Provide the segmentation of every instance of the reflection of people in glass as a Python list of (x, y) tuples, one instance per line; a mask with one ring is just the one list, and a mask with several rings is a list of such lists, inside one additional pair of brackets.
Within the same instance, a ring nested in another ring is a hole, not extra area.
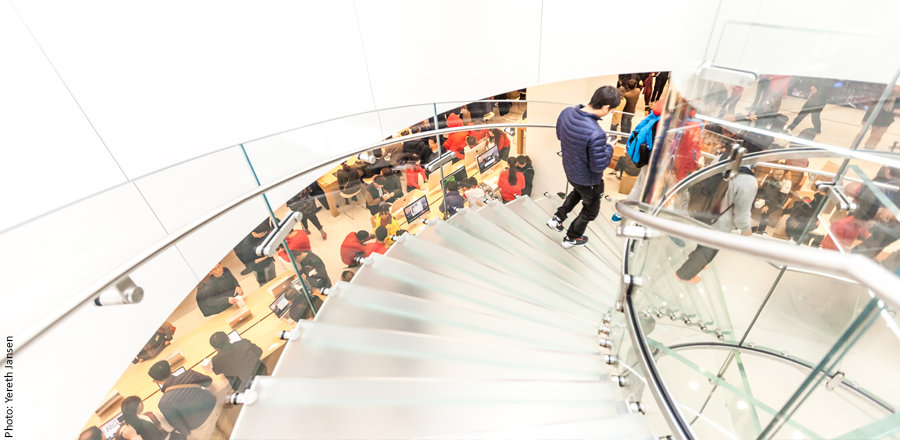
[(238, 298), (242, 298), (243, 291), (229, 269), (225, 268), (219, 263), (214, 268), (198, 286), (196, 296), (199, 308), (203, 315), (207, 317), (223, 312), (233, 304), (237, 303)]
[(821, 133), (821, 113), (826, 103), (826, 97), (824, 91), (819, 91), (816, 85), (810, 85), (810, 96), (807, 101), (803, 104), (802, 108), (788, 128), (788, 131), (793, 131), (797, 126), (807, 115), (811, 116), (812, 123), (816, 134)]
[(871, 126), (871, 132), (865, 144), (865, 149), (875, 149), (890, 125), (893, 123), (896, 115), (900, 114), (900, 99), (897, 99), (900, 94), (900, 86), (894, 86), (893, 94), (887, 98), (881, 106), (877, 101), (867, 111), (863, 119), (863, 125), (867, 122), (873, 112), (878, 112)]

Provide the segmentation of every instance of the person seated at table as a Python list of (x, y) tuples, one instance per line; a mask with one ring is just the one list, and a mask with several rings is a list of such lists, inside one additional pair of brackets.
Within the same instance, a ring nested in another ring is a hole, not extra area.
[(440, 207), (440, 211), (447, 214), (447, 218), (452, 216), (465, 207), (465, 200), (459, 192), (459, 184), (454, 180), (447, 182), (445, 186), (446, 193)]
[[(352, 167), (345, 162), (341, 166), (341, 170), (339, 170), (335, 173), (340, 191), (346, 194), (351, 194), (356, 193), (357, 189), (363, 185), (362, 177), (363, 175), (363, 171), (356, 167)], [(347, 204), (349, 205), (350, 201), (346, 200)], [(355, 196), (351, 199), (356, 200)]]
[[(511, 201), (522, 194), (522, 190), (526, 184), (524, 175), (513, 166), (501, 172), (498, 181), (501, 197), (504, 203)], [(510, 158), (511, 162), (514, 158)]]
[(510, 146), (511, 144), (509, 138), (505, 132), (499, 129), (494, 128), (490, 130), (489, 138), (490, 137), (491, 144), (497, 146), (499, 154), (501, 160), (508, 161), (510, 150)]
[(222, 312), (228, 309), (232, 304), (236, 304), (243, 294), (243, 290), (228, 268), (224, 268), (219, 262), (213, 269), (201, 282), (197, 288), (196, 299), (200, 310), (204, 317), (208, 317)]
[(140, 397), (136, 396), (129, 396), (122, 401), (121, 406), (121, 412), (123, 420), (123, 424), (119, 429), (117, 437), (126, 440), (164, 440), (169, 438), (170, 433), (161, 428), (161, 423), (152, 412), (145, 413), (143, 403)]
[(252, 232), (242, 239), (234, 249), (235, 254), (238, 258), (245, 266), (245, 270), (241, 272), (242, 276), (253, 272), (256, 276), (257, 281), (261, 286), (275, 277), (275, 272), (274, 261), (271, 257), (258, 255), (256, 251), (259, 245), (264, 241), (266, 237), (274, 228), (272, 221), (268, 219), (260, 223)]
[(390, 203), (394, 200), (396, 200), (396, 195), (385, 188), (385, 178), (382, 176), (378, 176), (365, 188), (366, 196), (365, 198), (366, 206), (369, 210), (371, 215), (375, 215), (378, 211), (380, 205)]
[(368, 249), (364, 243), (372, 238), (367, 231), (361, 230), (356, 232), (350, 232), (345, 238), (340, 247), (340, 254), (342, 262), (348, 266), (357, 266), (360, 264), (356, 261), (356, 257), (361, 256), (368, 256)]
[(212, 334), (209, 339), (209, 344), (218, 352), (211, 360), (213, 372), (225, 376), (234, 391), (239, 393), (248, 387), (252, 378), (260, 374), (267, 375), (267, 370), (261, 359), (263, 352), (261, 348), (247, 339), (242, 338), (234, 342), (230, 341), (226, 333), (219, 331)]
[(388, 205), (382, 205), (374, 221), (373, 235), (377, 228), (382, 226), (386, 228), (388, 236), (387, 242), (388, 248), (394, 241), (389, 237), (396, 235), (400, 230), (400, 226), (396, 219), (391, 214), (391, 207)]
[(822, 242), (822, 249), (838, 250), (844, 252), (849, 252), (852, 245), (856, 239), (861, 237), (864, 239), (870, 236), (869, 230), (875, 223), (874, 217), (877, 212), (877, 206), (876, 209), (858, 209), (854, 210), (853, 214), (835, 222), (829, 228), (831, 233), (826, 235)]
[(469, 177), (462, 182), (460, 186), (461, 186), (464, 198), (466, 199), (470, 207), (477, 207), (484, 206), (487, 201), (487, 197), (484, 191), (479, 186), (477, 180), (473, 177)]
[(436, 137), (429, 137), (427, 140), (428, 149), (423, 149), (419, 155), (420, 163), (423, 164), (427, 164), (432, 161), (438, 158), (440, 153), (439, 148), (439, 143)]
[(164, 350), (164, 348), (170, 344), (174, 335), (175, 327), (166, 320), (158, 329), (137, 355), (132, 362), (136, 364), (142, 361), (148, 360), (155, 357)]
[(522, 190), (522, 195), (526, 196), (530, 196), (532, 192), (534, 175), (534, 169), (530, 158), (526, 155), (520, 155), (515, 158), (515, 169), (524, 175), (525, 184)]
[(313, 311), (310, 307), (310, 300), (311, 300), (315, 310), (319, 310), (324, 301), (316, 295), (312, 295), (309, 301), (306, 297), (306, 295), (300, 293), (295, 290), (289, 290), (285, 295), (285, 297), (290, 303), (288, 314), (291, 320), (298, 322), (302, 319), (312, 319), (315, 315)]
[(388, 238), (388, 234), (387, 230), (384, 226), (380, 226), (375, 229), (375, 240), (367, 245), (369, 256), (372, 253), (384, 254), (387, 250), (389, 246), (385, 242)]
[(381, 175), (384, 179), (384, 186), (385, 190), (390, 192), (395, 195), (394, 200), (388, 200), (392, 202), (403, 195), (403, 190), (399, 172), (395, 171), (391, 168), (386, 168), (381, 171)]

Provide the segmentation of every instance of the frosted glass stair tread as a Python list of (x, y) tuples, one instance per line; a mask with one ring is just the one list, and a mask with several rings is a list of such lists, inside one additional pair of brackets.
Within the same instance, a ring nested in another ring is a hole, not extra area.
[(402, 438), (470, 436), (474, 433), (567, 422), (618, 415), (618, 402), (622, 400), (617, 387), (610, 383), (582, 381), (516, 381), (368, 378), (323, 379), (258, 377), (251, 388), (257, 395), (257, 401), (242, 408), (231, 438), (295, 439), (300, 438)]
[(469, 284), (469, 289), (488, 288), (512, 289), (514, 296), (552, 310), (562, 311), (592, 321), (597, 321), (598, 317), (597, 311), (590, 309), (571, 299), (532, 281), (529, 277), (503, 272), (481, 264), (470, 264), (462, 265), (458, 262), (467, 260), (467, 256), (411, 235), (404, 235), (391, 249), (390, 258), (414, 264), (422, 268)]
[(604, 283), (619, 277), (610, 270), (604, 271), (605, 268), (586, 264), (578, 256), (566, 249), (562, 248), (558, 240), (551, 239), (542, 234), (538, 228), (551, 231), (545, 224), (532, 224), (512, 210), (507, 206), (519, 203), (528, 198), (521, 198), (507, 205), (497, 204), (492, 204), (479, 211), (479, 215), (507, 229), (520, 240), (531, 246), (535, 251), (543, 253), (544, 257), (551, 258), (560, 262), (596, 284)]
[[(597, 255), (611, 255), (615, 257), (617, 261), (621, 261), (621, 254), (624, 244), (624, 240), (616, 236), (614, 231), (615, 227), (608, 218), (598, 218), (590, 222), (585, 234), (589, 239), (588, 245), (584, 246)], [(555, 212), (563, 201), (554, 196), (552, 200), (545, 198), (537, 201), (538, 205), (548, 216), (548, 220)], [(566, 226), (574, 219), (571, 215), (566, 221)], [(601, 230), (597, 228), (608, 228), (605, 230)], [(602, 203), (611, 203), (604, 200)]]
[(463, 211), (451, 218), (449, 222), (459, 227), (470, 234), (488, 242), (497, 243), (501, 248), (523, 260), (530, 262), (522, 267), (528, 269), (536, 267), (548, 270), (556, 274), (561, 279), (583, 289), (591, 289), (596, 286), (589, 278), (562, 262), (547, 257), (542, 249), (537, 249), (524, 242), (508, 230), (476, 212), (472, 211)]
[(599, 299), (605, 296), (597, 292), (597, 286), (593, 285), (587, 290), (558, 277), (552, 272), (541, 266), (515, 256), (491, 243), (474, 236), (449, 223), (437, 221), (419, 233), (418, 238), (456, 251), (469, 257), (468, 261), (474, 264), (482, 264), (500, 271), (519, 276), (528, 276), (533, 281), (547, 288), (563, 292), (573, 292), (578, 294), (583, 298), (579, 303), (591, 308), (599, 310), (604, 310), (610, 307), (608, 297), (603, 300)]
[(412, 296), (418, 298), (481, 312), (504, 316), (515, 319), (521, 319), (585, 334), (597, 331), (599, 319), (591, 321), (579, 317), (549, 309), (517, 297), (516, 292), (508, 289), (488, 288), (474, 289), (465, 282), (425, 270), (412, 264), (381, 255), (373, 254), (354, 278), (353, 286), (366, 286)]
[[(535, 201), (530, 198), (521, 198), (506, 205), (510, 209), (517, 213), (522, 218), (534, 225), (539, 232), (560, 247), (564, 234), (551, 229), (545, 224), (554, 214), (545, 212)], [(577, 257), (589, 266), (604, 272), (611, 271), (616, 275), (620, 270), (617, 257), (603, 254), (597, 255), (588, 249), (582, 248), (571, 248), (566, 251)]]
[(377, 328), (464, 338), (481, 338), (525, 346), (538, 347), (555, 350), (585, 353), (594, 353), (598, 351), (596, 335), (584, 335), (526, 321), (510, 319), (419, 299), (404, 295), (362, 286), (340, 284), (333, 288), (325, 305), (315, 319), (320, 322), (366, 328)]
[[(607, 440), (615, 439), (630, 440), (651, 440), (655, 439), (647, 426), (644, 416), (639, 414), (623, 414), (617, 416), (534, 426), (526, 426), (510, 429), (474, 433), (473, 438), (492, 440), (514, 439), (519, 440), (555, 440), (584, 439)], [(441, 439), (450, 440), (450, 436)]]
[(486, 341), (462, 339), (370, 328), (363, 329), (316, 322), (301, 322), (297, 331), (298, 339), (289, 341), (273, 375), (279, 377), (411, 377), (538, 380), (609, 380), (608, 370), (602, 355), (588, 355), (531, 349)]

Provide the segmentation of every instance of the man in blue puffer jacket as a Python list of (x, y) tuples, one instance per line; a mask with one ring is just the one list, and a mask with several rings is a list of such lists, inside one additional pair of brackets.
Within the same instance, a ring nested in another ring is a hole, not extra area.
[(595, 219), (599, 212), (601, 196), (604, 190), (603, 173), (609, 164), (612, 156), (613, 148), (607, 144), (607, 135), (598, 123), (601, 117), (606, 115), (621, 102), (619, 91), (611, 86), (603, 86), (596, 90), (587, 106), (581, 105), (564, 109), (558, 117), (556, 129), (558, 138), (561, 142), (563, 166), (567, 179), (573, 188), (562, 205), (548, 222), (548, 226), (560, 232), (564, 229), (562, 223), (579, 202), (582, 201), (582, 209), (579, 215), (571, 224), (562, 243), (564, 247), (583, 246), (588, 241), (584, 234), (589, 222)]

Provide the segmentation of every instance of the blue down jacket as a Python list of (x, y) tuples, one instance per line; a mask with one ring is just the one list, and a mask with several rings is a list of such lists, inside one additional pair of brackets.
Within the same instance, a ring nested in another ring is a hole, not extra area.
[(556, 129), (557, 137), (561, 141), (563, 166), (567, 178), (571, 183), (584, 186), (591, 186), (603, 183), (603, 173), (609, 164), (613, 153), (613, 148), (607, 144), (607, 135), (597, 122), (600, 118), (594, 115), (580, 110), (583, 105), (576, 107), (569, 107), (563, 110), (558, 117)]

